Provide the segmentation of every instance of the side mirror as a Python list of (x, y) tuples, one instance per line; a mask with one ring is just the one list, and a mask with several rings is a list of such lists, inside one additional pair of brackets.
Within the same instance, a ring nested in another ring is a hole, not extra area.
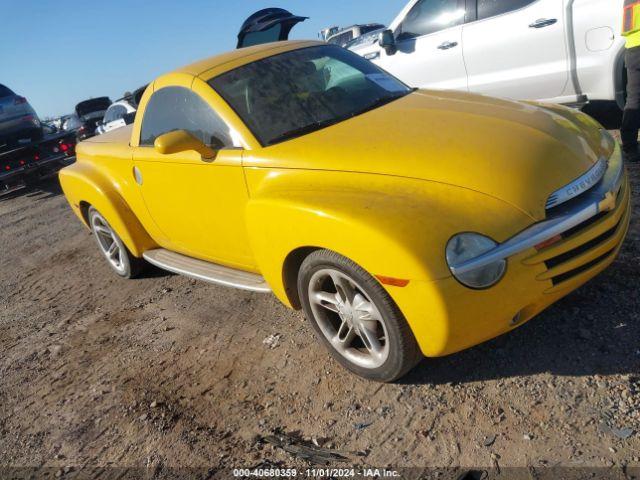
[(214, 159), (216, 154), (214, 150), (207, 146), (200, 140), (188, 132), (183, 130), (178, 130), (161, 135), (155, 139), (154, 146), (155, 150), (161, 154), (168, 155), (193, 150), (201, 154), (203, 160), (210, 160)]
[(388, 29), (383, 31), (379, 34), (378, 43), (385, 51), (389, 55), (393, 55), (397, 52), (397, 48), (395, 38), (393, 32)]

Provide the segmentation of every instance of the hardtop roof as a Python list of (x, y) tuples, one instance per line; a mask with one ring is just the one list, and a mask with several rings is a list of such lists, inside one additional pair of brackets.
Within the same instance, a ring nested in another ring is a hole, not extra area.
[(325, 45), (323, 41), (285, 41), (262, 44), (238, 49), (210, 57), (180, 68), (174, 72), (184, 73), (195, 76), (207, 76), (204, 74), (215, 71), (216, 75), (243, 65), (278, 53), (316, 45)]

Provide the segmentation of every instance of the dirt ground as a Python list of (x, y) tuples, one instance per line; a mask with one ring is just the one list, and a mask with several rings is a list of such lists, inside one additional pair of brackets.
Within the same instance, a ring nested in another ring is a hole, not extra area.
[[(640, 465), (640, 314), (638, 299), (638, 271), (640, 252), (640, 224), (637, 212), (619, 259), (605, 273), (513, 333), (448, 358), (424, 360), (402, 383), (385, 385), (364, 381), (342, 370), (315, 340), (301, 313), (286, 310), (272, 295), (249, 293), (206, 284), (154, 270), (140, 280), (124, 281), (112, 274), (88, 233), (73, 216), (55, 180), (41, 187), (0, 199), (0, 467), (34, 467), (43, 475), (66, 477), (90, 468), (145, 467), (156, 473), (193, 467), (206, 477), (232, 478), (232, 469), (271, 466), (302, 468), (328, 459), (331, 465), (458, 468), (550, 467), (621, 468), (622, 473)], [(640, 166), (630, 166), (636, 208), (640, 179)]]

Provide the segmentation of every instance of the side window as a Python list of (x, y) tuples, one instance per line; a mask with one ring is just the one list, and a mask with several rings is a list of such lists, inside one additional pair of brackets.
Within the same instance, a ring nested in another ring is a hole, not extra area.
[(522, 8), (536, 1), (537, 0), (478, 0), (477, 11), (479, 20), (495, 16)]
[(123, 117), (126, 112), (126, 110), (123, 106), (119, 105), (114, 105), (108, 109), (103, 121), (106, 124), (117, 120)]
[(379, 30), (381, 27), (378, 25), (370, 25), (372, 26), (367, 26), (361, 27), (360, 34), (361, 35), (363, 35), (370, 32), (375, 30)]
[(333, 44), (340, 45), (344, 45), (353, 39), (353, 32), (354, 31), (350, 30), (348, 31), (336, 36), (329, 39), (328, 43)]
[(242, 47), (246, 47), (256, 45), (272, 42), (279, 41), (282, 30), (282, 26), (279, 22), (267, 30), (263, 31), (254, 32), (248, 33), (245, 37), (243, 42)]
[(354, 39), (354, 34), (353, 30), (349, 30), (347, 33), (346, 31), (344, 35), (343, 33), (340, 43), (341, 45), (345, 44)]
[[(406, 16), (399, 26), (396, 32), (397, 39), (404, 39), (413, 38), (433, 33), (451, 27), (464, 23), (465, 9), (460, 6), (462, 4), (457, 0), (420, 0), (413, 7)], [(495, 0), (498, 2), (505, 0)]]
[(113, 108), (113, 116), (112, 120), (114, 121), (123, 118), (126, 113), (126, 109), (123, 105), (118, 105)]
[(106, 124), (112, 121), (113, 121), (113, 108), (109, 108), (106, 112), (103, 119), (103, 123)]
[(230, 130), (221, 118), (196, 94), (187, 88), (179, 87), (166, 87), (155, 92), (151, 98), (144, 113), (141, 132), (140, 144), (144, 146), (152, 146), (158, 136), (175, 130), (184, 130), (190, 133), (207, 145), (217, 148), (233, 147)]

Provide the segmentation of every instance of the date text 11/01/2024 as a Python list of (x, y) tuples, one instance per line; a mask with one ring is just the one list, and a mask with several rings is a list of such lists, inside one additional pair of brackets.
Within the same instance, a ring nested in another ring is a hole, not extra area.
[(323, 478), (353, 478), (357, 477), (362, 478), (392, 478), (399, 477), (400, 473), (394, 470), (373, 468), (356, 469), (352, 468), (309, 468), (304, 470), (290, 469), (233, 469), (233, 476), (237, 478), (248, 478), (252, 477), (259, 478), (292, 478), (296, 477)]

